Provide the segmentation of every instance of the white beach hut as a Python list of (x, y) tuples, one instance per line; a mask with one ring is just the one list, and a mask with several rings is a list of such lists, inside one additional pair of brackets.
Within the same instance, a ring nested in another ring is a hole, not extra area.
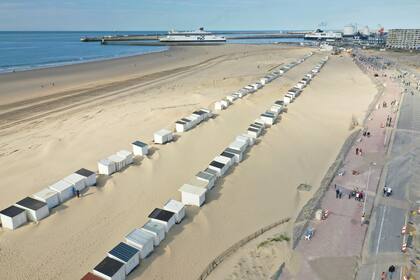
[(200, 207), (205, 201), (205, 195), (207, 191), (207, 189), (197, 187), (189, 185), (190, 184), (185, 184), (178, 190), (181, 192), (182, 202), (186, 205), (192, 205)]
[(189, 180), (187, 184), (197, 187), (204, 188), (209, 190), (212, 188), (209, 186), (209, 182), (202, 180), (200, 180), (195, 177), (190, 180)]
[(147, 144), (143, 142), (139, 141), (136, 141), (132, 143), (133, 154), (136, 156), (138, 155), (140, 156), (144, 156), (148, 155), (149, 151), (149, 148)]
[(59, 205), (60, 203), (59, 193), (49, 188), (46, 188), (34, 194), (33, 197), (34, 198), (47, 204), (49, 209), (51, 209)]
[(214, 161), (214, 160), (209, 164), (208, 168), (211, 169), (212, 169), (217, 172), (217, 176), (219, 177), (223, 176), (228, 169), (228, 166), (225, 164), (218, 161)]
[(117, 155), (123, 158), (124, 158), (125, 162), (125, 166), (129, 165), (133, 163), (133, 153), (129, 151), (125, 150), (121, 150), (117, 152)]
[(13, 230), (21, 226), (26, 223), (27, 223), (27, 216), (25, 210), (21, 208), (15, 206), (11, 206), (1, 211), (0, 212), (0, 220), (3, 228), (5, 228)]
[(229, 148), (227, 148), (223, 151), (231, 154), (234, 154), (235, 155), (235, 159), (236, 163), (240, 163), (243, 159), (243, 152), (227, 147)]
[(173, 212), (158, 208), (155, 208), (148, 216), (149, 219), (153, 221), (161, 223), (166, 226), (165, 227), (166, 232), (167, 232), (174, 226), (176, 222), (175, 213)]
[(293, 96), (290, 94), (288, 93), (284, 95), (283, 100), (286, 105), (289, 104), (293, 101)]
[(107, 158), (115, 164), (115, 171), (117, 172), (123, 169), (126, 165), (126, 159), (123, 157), (116, 154), (110, 156)]
[(75, 172), (75, 173), (81, 176), (85, 179), (85, 187), (92, 186), (96, 185), (96, 173), (87, 169), (83, 168), (80, 169)]
[(60, 203), (62, 203), (69, 199), (75, 195), (74, 185), (66, 181), (62, 180), (59, 181), (48, 187), (50, 189), (57, 192), (60, 200)]
[(183, 203), (173, 199), (171, 199), (167, 202), (166, 202), (163, 208), (165, 210), (175, 213), (175, 219), (176, 223), (180, 223), (183, 219), (185, 216), (185, 206)]
[(63, 180), (73, 185), (75, 191), (80, 191), (84, 189), (86, 187), (85, 182), (85, 177), (75, 173), (74, 173), (67, 176), (63, 179)]
[(208, 184), (208, 189), (212, 189), (214, 187), (217, 177), (216, 175), (203, 171), (201, 171), (196, 174), (196, 178), (205, 182)]
[(173, 135), (172, 131), (166, 129), (162, 129), (154, 133), (154, 142), (158, 144), (164, 144), (173, 140)]
[(233, 165), (233, 164), (238, 162), (236, 157), (234, 153), (226, 152), (228, 151), (223, 151), (220, 155), (220, 156), (228, 158), (231, 160), (231, 165)]
[(249, 145), (247, 146), (251, 146), (254, 145), (256, 141), (255, 138), (254, 138), (249, 135), (245, 133), (241, 134), (240, 136), (247, 138), (249, 141)]
[(280, 114), (282, 111), (282, 106), (275, 104), (270, 107), (270, 111), (277, 113), (275, 114)]
[(238, 135), (237, 137), (236, 135), (235, 141), (239, 141), (245, 143), (245, 146), (243, 150), (244, 152), (245, 150), (251, 143), (250, 144), (250, 139), (247, 137), (242, 135)]
[[(246, 142), (241, 141), (237, 140), (236, 140), (230, 144), (229, 147), (229, 148), (240, 151), (242, 153), (244, 153), (246, 150), (248, 146), (249, 140)], [(243, 137), (245, 136), (240, 135)]]
[(275, 115), (271, 113), (270, 115), (268, 112), (266, 112), (262, 114), (261, 113), (260, 117), (265, 123), (265, 124), (269, 125), (273, 125), (276, 119)]
[(125, 272), (126, 276), (140, 264), (140, 252), (138, 249), (123, 242), (121, 242), (111, 250), (108, 253), (108, 257), (109, 257), (118, 261), (122, 262), (124, 264)]
[(40, 220), (48, 216), (49, 214), (49, 210), (48, 205), (44, 202), (35, 199), (30, 197), (26, 197), (15, 204), (15, 206), (24, 209), (26, 212), (28, 219), (35, 222)]
[(219, 156), (214, 159), (215, 160), (224, 160), (230, 169), (235, 163), (235, 158), (233, 154), (229, 154), (229, 153), (222, 152)]
[(143, 259), (147, 257), (154, 249), (154, 239), (152, 236), (137, 228), (133, 230), (129, 233), (129, 234), (125, 236), (125, 239), (128, 244), (133, 246), (139, 249), (140, 251), (140, 258)]
[(224, 104), (220, 101), (216, 101), (218, 102), (215, 102), (214, 107), (215, 110), (223, 110), (227, 108), (227, 106), (223, 105)]
[(175, 122), (175, 126), (176, 132), (185, 132), (189, 130), (189, 126), (187, 122), (180, 120), (179, 120)]
[(214, 176), (215, 178), (215, 180), (217, 180), (218, 174), (218, 172), (212, 169), (208, 168), (207, 168), (203, 171), (210, 174)]
[(237, 98), (237, 96), (232, 94), (233, 95), (230, 95), (226, 96), (226, 99), (231, 103), (233, 103)]
[(108, 159), (103, 159), (99, 161), (98, 162), (98, 170), (99, 174), (108, 175), (109, 175), (113, 174), (116, 170), (116, 166), (114, 162)]
[(247, 134), (252, 137), (254, 138), (258, 138), (259, 137), (261, 133), (260, 130), (259, 130), (255, 128), (249, 127), (247, 130)]
[(165, 227), (166, 226), (161, 223), (156, 222), (154, 221), (150, 220), (140, 229), (142, 229), (154, 235), (154, 245), (157, 246), (165, 239), (166, 232)]
[(109, 257), (105, 257), (93, 270), (93, 274), (94, 274), (106, 280), (124, 280), (126, 279), (126, 275), (124, 263)]

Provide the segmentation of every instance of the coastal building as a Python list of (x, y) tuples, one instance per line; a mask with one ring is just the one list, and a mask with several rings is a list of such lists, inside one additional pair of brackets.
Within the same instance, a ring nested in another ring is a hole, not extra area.
[(81, 168), (74, 173), (77, 174), (83, 177), (85, 181), (85, 186), (87, 187), (96, 185), (96, 173), (87, 169), (83, 168)]
[(98, 170), (99, 174), (107, 175), (111, 175), (112, 174), (116, 171), (116, 167), (114, 162), (108, 159), (103, 159), (99, 161), (98, 162)]
[(180, 223), (183, 219), (185, 216), (185, 206), (183, 203), (173, 199), (171, 199), (164, 205), (163, 209), (171, 212), (175, 213), (175, 219), (176, 223)]
[(148, 154), (149, 150), (148, 145), (145, 143), (140, 141), (136, 141), (132, 143), (132, 147), (134, 155), (146, 156)]
[(166, 129), (162, 129), (154, 133), (154, 142), (158, 144), (164, 144), (173, 140), (173, 133), (170, 131)]
[(49, 210), (48, 205), (44, 202), (35, 199), (30, 197), (26, 197), (15, 204), (15, 206), (24, 209), (26, 212), (28, 219), (32, 221), (38, 221), (48, 216), (49, 214)]
[(50, 189), (57, 192), (60, 200), (60, 203), (62, 203), (74, 196), (74, 188), (73, 184), (70, 183), (63, 180), (61, 180), (48, 187)]
[(59, 193), (49, 188), (46, 188), (34, 194), (33, 197), (38, 200), (44, 202), (48, 205), (49, 209), (51, 209), (59, 205), (60, 203)]
[(386, 40), (386, 47), (388, 48), (395, 49), (418, 50), (420, 49), (420, 29), (390, 29)]
[(181, 192), (182, 202), (183, 204), (188, 205), (192, 205), (200, 207), (205, 201), (205, 196), (207, 189), (202, 188), (189, 185), (190, 184), (185, 184), (178, 190)]
[(152, 251), (153, 253), (154, 245), (154, 239), (153, 235), (150, 234), (137, 228), (136, 228), (127, 235), (125, 237), (127, 243), (139, 249), (140, 251), (140, 258), (143, 259), (147, 257)]
[(166, 231), (165, 232), (165, 227), (163, 224), (150, 220), (141, 228), (141, 229), (150, 233), (154, 236), (154, 245), (157, 246), (165, 239)]
[(116, 246), (112, 249), (112, 250), (108, 252), (108, 257), (109, 257), (118, 261), (122, 262), (124, 265), (126, 276), (140, 264), (140, 251), (136, 248), (125, 243), (121, 242)]
[(13, 230), (21, 226), (26, 223), (27, 223), (27, 216), (25, 210), (21, 208), (15, 206), (11, 206), (1, 211), (0, 212), (0, 220), (3, 228), (5, 228)]
[(109, 257), (106, 257), (94, 268), (93, 273), (103, 279), (110, 280), (122, 280), (126, 279), (126, 275), (125, 270), (124, 263)]
[(175, 213), (173, 212), (158, 208), (155, 208), (148, 216), (149, 219), (153, 221), (163, 224), (165, 227), (165, 231), (168, 232), (176, 222)]

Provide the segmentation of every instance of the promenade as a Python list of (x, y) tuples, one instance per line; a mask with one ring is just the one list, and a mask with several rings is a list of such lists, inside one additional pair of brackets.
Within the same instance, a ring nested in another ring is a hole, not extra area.
[[(361, 253), (368, 226), (371, 219), (371, 212), (382, 174), (391, 134), (391, 130), (396, 118), (400, 96), (398, 85), (389, 78), (389, 72), (378, 72), (376, 67), (370, 67), (363, 65), (367, 70), (367, 74), (373, 77), (375, 73), (380, 73), (379, 77), (375, 78), (379, 93), (373, 107), (364, 124), (360, 128), (359, 134), (345, 158), (338, 173), (332, 181), (321, 203), (321, 208), (329, 212), (327, 219), (319, 221), (312, 220), (309, 227), (314, 228), (314, 234), (311, 240), (301, 240), (296, 249), (296, 258), (300, 264), (297, 275), (290, 271), (285, 271), (282, 279), (317, 279), (321, 280), (336, 279), (354, 279), (361, 259)], [(362, 193), (364, 199), (356, 200), (355, 193)], [(387, 117), (391, 117), (390, 127), (386, 127)], [(361, 149), (361, 153), (356, 154), (356, 149)], [(364, 212), (365, 218), (361, 219)], [(385, 268), (380, 267), (378, 271)]]

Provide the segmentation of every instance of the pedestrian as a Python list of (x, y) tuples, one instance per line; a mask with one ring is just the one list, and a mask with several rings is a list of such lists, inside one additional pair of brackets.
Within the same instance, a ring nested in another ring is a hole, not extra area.
[(343, 194), (341, 190), (339, 193), (339, 199), (343, 198), (342, 197), (342, 193)]
[(363, 213), (361, 217), (361, 225), (362, 227), (365, 222), (365, 214)]
[(381, 276), (381, 280), (386, 280), (387, 278), (387, 276), (385, 272), (382, 272)]
[(340, 197), (339, 196), (340, 190), (338, 189), (336, 189), (336, 198)]
[(76, 194), (77, 198), (80, 198), (80, 191), (78, 190), (76, 190)]
[(389, 279), (392, 279), (393, 274), (395, 271), (395, 266), (393, 265), (391, 265), (388, 270)]
[(359, 148), (356, 148), (356, 155), (360, 154), (359, 153)]
[(370, 132), (367, 132), (367, 137), (370, 137)]
[(362, 150), (363, 149), (359, 148), (359, 155), (362, 156)]

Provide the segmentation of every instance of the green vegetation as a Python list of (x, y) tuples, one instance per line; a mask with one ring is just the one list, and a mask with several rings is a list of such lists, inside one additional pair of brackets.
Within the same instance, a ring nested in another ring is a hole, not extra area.
[(280, 234), (271, 238), (268, 238), (268, 239), (264, 241), (259, 244), (258, 244), (257, 248), (263, 247), (267, 245), (272, 242), (280, 242), (284, 241), (289, 242), (290, 240), (290, 239), (286, 234), (282, 233), (283, 234)]

